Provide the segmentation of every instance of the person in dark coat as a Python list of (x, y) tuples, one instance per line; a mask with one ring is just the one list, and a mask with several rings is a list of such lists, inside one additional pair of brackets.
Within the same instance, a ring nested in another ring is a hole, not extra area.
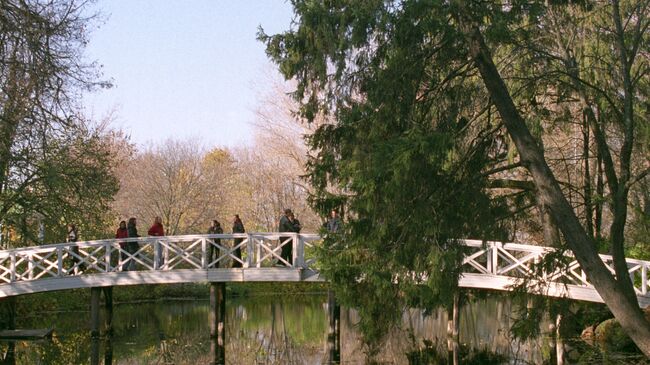
[[(219, 248), (215, 247), (213, 244), (209, 243), (207, 255), (207, 261), (208, 267), (212, 267), (217, 268), (219, 267), (219, 262), (215, 262), (214, 266), (210, 266), (211, 263), (219, 257), (219, 252), (220, 252)], [(207, 234), (222, 234), (223, 230), (220, 224), (217, 220), (213, 220), (211, 225), (208, 229)], [(220, 245), (221, 243), (221, 239), (215, 237), (214, 242), (215, 244)]]
[(300, 233), (302, 227), (300, 222), (295, 216), (292, 212), (288, 217), (291, 224), (293, 228), (293, 232), (298, 233)]
[(73, 272), (76, 274), (81, 272), (85, 270), (85, 265), (81, 262), (82, 260), (78, 257), (80, 254), (79, 248), (76, 244), (78, 240), (78, 233), (75, 224), (71, 223), (67, 225), (68, 232), (66, 238), (66, 242), (71, 243), (75, 243), (74, 245), (71, 245), (70, 250), (73, 255), (71, 255), (71, 260), (73, 268)]
[[(290, 236), (280, 236), (280, 240), (279, 244), (283, 245), (281, 251), (281, 258), (289, 263), (289, 266), (293, 264), (293, 244)], [(284, 209), (284, 213), (280, 219), (279, 224), (278, 231), (282, 233), (283, 232), (295, 232), (295, 228), (291, 221), (289, 217), (293, 214), (291, 209)]]
[(330, 217), (324, 225), (328, 232), (331, 233), (337, 233), (341, 232), (342, 228), (342, 223), (338, 215), (336, 210), (332, 210), (330, 214)]
[[(116, 232), (115, 238), (118, 239), (129, 238), (126, 223), (127, 222), (123, 220), (119, 222), (119, 226)], [(120, 241), (119, 244), (121, 250), (120, 255), (122, 266), (122, 271), (127, 271), (127, 268), (125, 262), (127, 258), (127, 254), (123, 251), (127, 248), (127, 241)]]
[[(233, 233), (245, 233), (245, 229), (242, 221), (239, 216), (240, 215), (235, 215), (234, 218), (232, 230)], [(234, 247), (237, 247), (234, 252), (235, 257), (241, 260), (242, 258), (241, 252), (241, 248), (237, 246), (245, 239), (241, 238), (235, 238), (234, 241)], [(238, 268), (242, 267), (242, 263), (237, 260), (233, 260), (232, 268)]]
[[(136, 238), (140, 237), (137, 230), (137, 225), (136, 227), (137, 222), (135, 217), (131, 217), (128, 221), (127, 228), (128, 234), (128, 238)], [(140, 247), (137, 241), (128, 241), (126, 249), (129, 254), (133, 255), (138, 252)], [(135, 259), (134, 261), (135, 255), (129, 262), (128, 267), (126, 271), (130, 271), (135, 270), (136, 266)]]
[[(152, 225), (148, 231), (148, 236), (165, 236), (165, 232), (162, 223), (162, 219), (158, 216), (156, 216)], [(162, 268), (164, 263), (163, 250), (163, 246), (159, 244), (157, 248), (158, 264), (158, 268)]]

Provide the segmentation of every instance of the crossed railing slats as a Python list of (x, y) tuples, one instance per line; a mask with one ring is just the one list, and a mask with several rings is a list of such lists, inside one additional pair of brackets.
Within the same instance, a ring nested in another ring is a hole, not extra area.
[[(463, 262), (464, 272), (504, 276), (520, 278), (533, 274), (534, 265), (538, 264), (545, 255), (554, 251), (552, 248), (511, 243), (493, 242), (485, 242), (477, 240), (462, 240), (462, 244), (474, 250), (466, 256)], [(544, 272), (542, 279), (548, 282), (594, 288), (589, 282), (587, 276), (573, 256), (569, 253), (563, 254), (569, 261), (565, 264), (558, 264), (556, 270), (549, 272)], [(648, 296), (650, 280), (647, 278), (650, 271), (650, 262), (636, 259), (626, 259), (629, 274), (637, 294), (641, 296)], [(615, 273), (613, 266), (613, 257), (608, 255), (599, 255), (611, 273)]]
[[(19, 282), (86, 274), (120, 272), (133, 261), (137, 270), (164, 271), (184, 269), (217, 269), (230, 267), (229, 263), (238, 262), (242, 268), (283, 267), (319, 271), (312, 250), (322, 237), (314, 234), (278, 233), (237, 234), (193, 235), (104, 240), (36, 246), (0, 251), (0, 286)], [(530, 245), (474, 240), (458, 240), (460, 244), (466, 246), (468, 251), (463, 262), (464, 273), (515, 278), (523, 278), (531, 275), (544, 256), (553, 252), (552, 248)], [(544, 281), (593, 289), (580, 265), (570, 254), (565, 253), (566, 262), (543, 274)], [(649, 285), (650, 261), (627, 259), (629, 273), (638, 296), (649, 298)], [(612, 256), (600, 255), (603, 262), (614, 273)], [(288, 246), (292, 246), (292, 261), (281, 256), (282, 249)], [(137, 243), (137, 250), (130, 252), (126, 247), (125, 242)], [(217, 252), (210, 258), (209, 251)], [(236, 254), (239, 248), (241, 257)]]
[[(119, 272), (134, 263), (137, 270), (167, 271), (178, 269), (204, 269), (223, 268), (233, 262), (238, 262), (242, 268), (255, 268), (278, 266), (293, 268), (312, 269), (315, 261), (308, 252), (315, 242), (321, 239), (318, 235), (311, 234), (279, 233), (253, 233), (249, 234), (224, 234), (151, 237), (90, 241), (19, 248), (0, 252), (0, 285), (23, 281), (51, 278), (57, 278), (82, 274)], [(292, 246), (292, 259), (282, 258), (281, 251), (286, 246)], [(137, 244), (135, 252), (127, 248), (129, 242)], [(216, 254), (209, 257), (210, 245)], [(238, 248), (242, 253), (241, 257), (236, 254)]]

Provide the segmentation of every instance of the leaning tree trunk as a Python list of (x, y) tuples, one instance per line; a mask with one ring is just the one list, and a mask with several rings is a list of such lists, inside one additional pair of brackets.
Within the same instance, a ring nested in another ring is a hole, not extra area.
[(538, 198), (549, 207), (553, 216), (580, 265), (604, 301), (627, 333), (644, 354), (650, 357), (650, 325), (645, 319), (636, 300), (631, 300), (622, 289), (598, 255), (593, 241), (587, 233), (563, 194), (539, 147), (530, 132), (514, 103), (505, 84), (493, 62), (491, 54), (485, 43), (482, 35), (477, 27), (466, 23), (464, 28), (468, 31), (469, 51), (487, 89), (521, 157), (522, 165), (528, 169), (538, 190)]

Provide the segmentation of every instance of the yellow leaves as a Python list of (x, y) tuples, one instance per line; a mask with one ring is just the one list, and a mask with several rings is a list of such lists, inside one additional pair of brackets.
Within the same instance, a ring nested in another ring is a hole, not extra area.
[(226, 168), (233, 163), (233, 158), (230, 152), (224, 149), (216, 147), (206, 153), (203, 159), (203, 163), (204, 167), (209, 168)]

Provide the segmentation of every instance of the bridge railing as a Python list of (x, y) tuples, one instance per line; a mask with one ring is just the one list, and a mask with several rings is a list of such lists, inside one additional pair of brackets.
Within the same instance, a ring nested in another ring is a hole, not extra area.
[[(60, 278), (83, 274), (120, 272), (134, 263), (136, 270), (155, 271), (165, 271), (181, 269), (215, 269), (239, 266), (243, 268), (284, 267), (317, 271), (313, 254), (314, 247), (322, 238), (315, 234), (275, 233), (246, 233), (238, 234), (193, 235), (102, 240), (27, 247), (0, 251), (0, 285), (49, 278)], [(497, 284), (503, 282), (503, 278), (523, 278), (531, 275), (544, 256), (552, 253), (554, 249), (540, 246), (475, 240), (458, 240), (459, 244), (466, 246), (468, 251), (463, 262), (463, 272), (468, 276), (474, 275), (475, 280), (494, 280)], [(560, 259), (564, 262), (543, 272), (542, 281), (584, 288), (593, 288), (589, 282), (586, 274), (570, 253), (566, 253)], [(650, 298), (650, 262), (627, 258), (628, 271), (638, 295)], [(614, 273), (612, 256), (600, 255), (603, 262)], [(290, 246), (292, 250), (291, 261), (282, 255), (282, 249)], [(129, 249), (128, 242), (133, 243)]]
[[(469, 252), (463, 262), (464, 272), (518, 278), (530, 277), (545, 255), (554, 252), (553, 248), (512, 243), (506, 243), (489, 241), (485, 242), (478, 240), (462, 240), (462, 244), (469, 247)], [(541, 280), (548, 282), (586, 287), (592, 287), (588, 280), (586, 273), (582, 269), (578, 262), (570, 252), (564, 252), (563, 257), (564, 263), (559, 262), (548, 270), (544, 271)], [(626, 259), (629, 274), (637, 295), (648, 296), (650, 285), (650, 262), (630, 258)], [(611, 273), (615, 273), (612, 255), (599, 255)]]
[[(314, 260), (311, 252), (315, 243), (321, 239), (318, 235), (312, 234), (280, 233), (244, 233), (242, 234), (225, 234), (193, 235), (100, 240), (27, 247), (4, 251), (0, 251), (0, 284), (49, 278), (58, 278), (81, 274), (118, 272), (134, 266), (136, 270), (165, 271), (179, 269), (212, 269), (230, 267), (257, 268), (275, 266), (306, 269), (314, 269)], [(282, 255), (282, 248), (292, 247), (291, 261)]]

